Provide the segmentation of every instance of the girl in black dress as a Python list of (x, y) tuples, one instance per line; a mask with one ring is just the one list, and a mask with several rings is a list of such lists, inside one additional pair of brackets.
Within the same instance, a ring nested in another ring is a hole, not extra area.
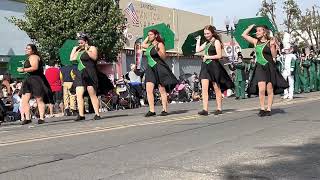
[[(260, 26), (256, 27), (256, 38), (249, 36), (249, 32), (255, 27), (255, 25), (251, 25), (244, 31), (242, 35), (244, 39), (255, 46), (256, 56), (256, 64), (248, 89), (248, 94), (252, 94), (259, 95), (260, 105), (260, 110), (258, 114), (260, 116), (271, 116), (271, 112), (274, 94), (279, 94), (283, 93), (284, 89), (288, 88), (288, 84), (281, 74), (277, 68), (275, 63), (275, 59), (277, 55), (277, 42), (275, 38), (269, 38), (269, 29), (265, 26)], [(265, 98), (267, 92), (268, 97), (267, 110), (265, 108)]]
[(23, 68), (18, 68), (16, 71), (29, 74), (23, 83), (22, 88), (22, 113), (26, 116), (20, 118), (24, 119), (21, 124), (23, 125), (31, 123), (30, 110), (29, 100), (33, 97), (36, 99), (40, 117), (38, 124), (44, 124), (45, 108), (45, 104), (53, 103), (53, 98), (51, 89), (49, 84), (44, 74), (43, 68), (44, 64), (40, 57), (36, 47), (34, 44), (28, 44), (26, 48), (26, 54), (29, 58), (26, 60)]
[(166, 52), (164, 42), (160, 36), (159, 32), (156, 30), (150, 30), (148, 33), (148, 36), (144, 41), (142, 45), (143, 48), (146, 49), (146, 54), (148, 65), (145, 74), (146, 87), (147, 95), (149, 106), (149, 112), (144, 116), (148, 117), (156, 115), (154, 105), (154, 88), (158, 87), (161, 95), (162, 105), (163, 109), (160, 115), (164, 116), (168, 115), (168, 107), (167, 92), (170, 92), (174, 88), (178, 81), (172, 72), (170, 68), (165, 62), (166, 56)]
[(213, 113), (216, 115), (222, 114), (222, 92), (226, 90), (235, 87), (230, 77), (225, 69), (219, 60), (222, 58), (222, 51), (223, 47), (222, 42), (219, 36), (215, 31), (215, 27), (209, 25), (204, 28), (204, 35), (207, 41), (200, 46), (200, 41), (201, 37), (200, 36), (197, 38), (196, 51), (197, 52), (205, 51), (205, 53), (201, 67), (200, 76), (202, 87), (203, 110), (197, 114), (207, 116), (208, 114), (208, 99), (209, 85), (213, 86), (216, 96), (216, 111)]
[(98, 79), (96, 65), (96, 61), (98, 56), (97, 47), (89, 45), (89, 39), (88, 35), (83, 33), (79, 33), (78, 36), (79, 42), (79, 46), (74, 47), (71, 53), (70, 58), (73, 62), (74, 60), (78, 61), (78, 71), (74, 74), (76, 75), (73, 84), (76, 90), (77, 101), (78, 107), (79, 115), (76, 120), (77, 121), (85, 120), (84, 111), (84, 98), (83, 96), (85, 91), (87, 91), (90, 97), (95, 113), (94, 120), (98, 120), (101, 119), (99, 112), (99, 102), (96, 94), (98, 89)]

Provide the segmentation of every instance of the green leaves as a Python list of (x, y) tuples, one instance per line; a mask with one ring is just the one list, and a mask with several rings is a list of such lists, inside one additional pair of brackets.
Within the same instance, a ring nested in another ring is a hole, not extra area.
[(115, 61), (118, 54), (122, 48), (124, 43), (124, 39), (123, 32), (125, 23), (123, 15), (120, 9), (116, 7), (113, 0), (26, 0), (26, 6), (25, 19), (18, 19), (10, 16), (9, 21), (13, 23), (28, 34), (30, 38), (34, 40), (38, 44), (43, 57), (46, 60), (54, 60), (58, 59), (59, 49), (63, 44), (66, 39), (76, 39), (76, 32), (85, 32), (89, 34), (93, 45), (97, 46), (100, 57), (104, 57), (109, 61)]

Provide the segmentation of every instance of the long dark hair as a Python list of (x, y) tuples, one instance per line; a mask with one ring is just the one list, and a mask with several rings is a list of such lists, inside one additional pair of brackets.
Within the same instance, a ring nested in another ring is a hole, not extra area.
[(270, 28), (269, 30), (268, 26), (264, 25), (258, 25), (260, 26), (256, 26), (256, 28), (260, 28), (259, 27), (263, 28), (266, 32), (266, 39), (269, 40), (271, 39), (270, 34)]
[(34, 55), (38, 55), (40, 58), (40, 54), (35, 44), (27, 44), (27, 46), (29, 46), (31, 48), (32, 52)]
[(161, 38), (160, 33), (156, 30), (155, 29), (152, 29), (148, 31), (151, 32), (154, 34), (156, 35), (154, 36), (157, 36), (155, 40), (159, 42), (159, 43), (163, 43), (164, 45), (164, 40)]
[(211, 25), (208, 25), (204, 27), (204, 30), (208, 30), (212, 33), (214, 38), (217, 40), (219, 40), (221, 44), (221, 48), (223, 48), (223, 44), (221, 38), (216, 31), (216, 28), (215, 27)]

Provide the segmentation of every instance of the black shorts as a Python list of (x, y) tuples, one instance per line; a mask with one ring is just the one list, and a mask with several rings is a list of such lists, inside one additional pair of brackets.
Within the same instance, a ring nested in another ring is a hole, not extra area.
[(53, 92), (53, 100), (54, 104), (60, 104), (62, 102), (63, 96), (63, 92), (61, 91), (55, 91), (57, 92)]

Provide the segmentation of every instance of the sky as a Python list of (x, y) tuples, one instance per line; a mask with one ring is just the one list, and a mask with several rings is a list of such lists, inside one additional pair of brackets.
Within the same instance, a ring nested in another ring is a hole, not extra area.
[[(256, 14), (261, 6), (261, 0), (140, 0), (142, 1), (162, 6), (173, 8), (180, 9), (197, 13), (204, 15), (208, 15), (213, 17), (214, 25), (217, 29), (224, 30), (225, 28), (225, 20), (227, 15), (232, 23), (235, 16), (238, 19), (247, 18), (256, 16)], [(309, 8), (316, 3), (320, 7), (320, 0), (297, 0), (301, 10), (306, 10), (304, 9)], [(278, 4), (277, 11), (277, 18), (278, 24), (283, 23), (282, 9), (281, 11), (282, 5), (284, 0), (277, 0)]]

